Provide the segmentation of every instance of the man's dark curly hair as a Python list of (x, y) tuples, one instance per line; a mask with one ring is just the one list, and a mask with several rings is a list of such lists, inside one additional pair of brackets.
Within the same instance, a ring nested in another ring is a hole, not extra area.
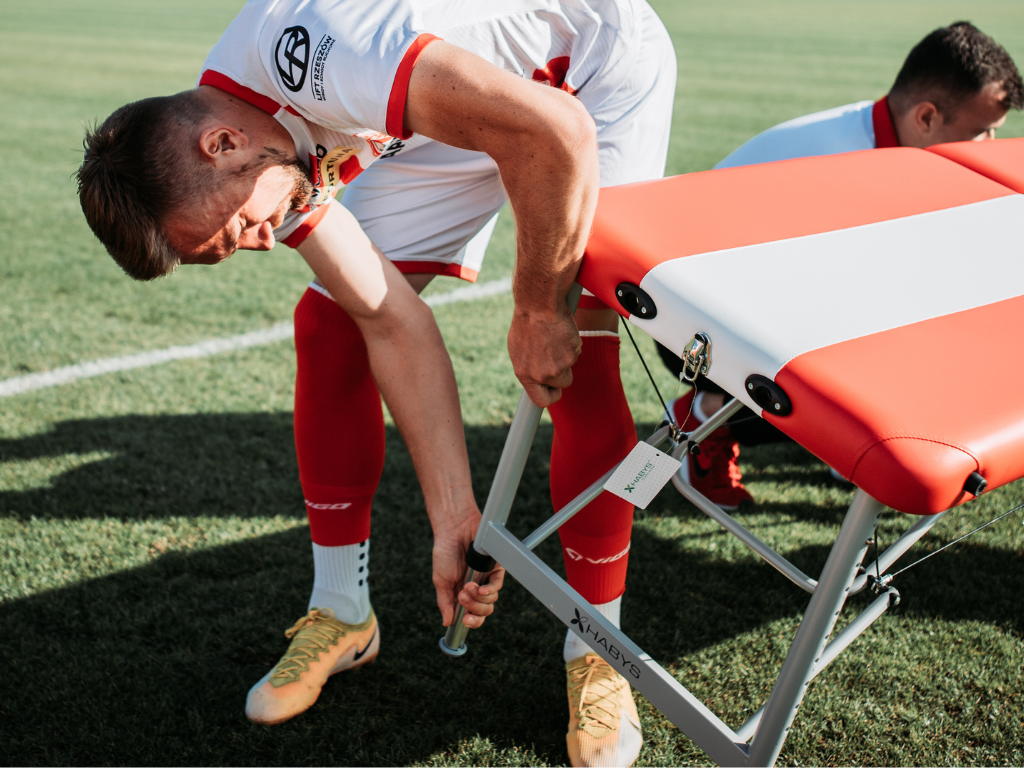
[(85, 131), (85, 158), (76, 175), (81, 205), (91, 229), (126, 273), (137, 280), (149, 280), (172, 272), (180, 262), (180, 256), (168, 242), (163, 232), (163, 225), (171, 215), (202, 197), (213, 183), (213, 174), (202, 161), (193, 138), (209, 112), (203, 97), (195, 89), (171, 96), (150, 98), (122, 106), (96, 128)]
[(990, 83), (1001, 83), (1006, 92), (1002, 104), (1007, 109), (1024, 109), (1024, 84), (1017, 68), (1012, 59), (1002, 46), (968, 22), (960, 21), (932, 32), (913, 48), (904, 63), (889, 94), (889, 102), (896, 113), (903, 113), (922, 101), (931, 101), (946, 117), (951, 117), (959, 107)]

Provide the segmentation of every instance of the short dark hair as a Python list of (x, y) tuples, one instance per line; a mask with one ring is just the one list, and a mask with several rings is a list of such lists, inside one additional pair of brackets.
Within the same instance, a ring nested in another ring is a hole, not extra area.
[(87, 129), (84, 141), (85, 159), (76, 174), (81, 205), (91, 229), (126, 273), (137, 280), (148, 280), (173, 272), (180, 262), (180, 256), (166, 239), (162, 227), (171, 215), (204, 195), (215, 182), (210, 168), (206, 168), (192, 139), (210, 111), (205, 100), (196, 89), (171, 96), (149, 98), (123, 106), (92, 130)]
[(1002, 46), (968, 22), (961, 21), (933, 31), (913, 48), (904, 63), (889, 94), (889, 101), (895, 111), (901, 114), (923, 100), (931, 101), (943, 114), (952, 115), (961, 104), (974, 96), (990, 83), (1001, 83), (1006, 92), (1002, 104), (1007, 109), (1024, 109), (1024, 84), (1017, 68), (1012, 59)]

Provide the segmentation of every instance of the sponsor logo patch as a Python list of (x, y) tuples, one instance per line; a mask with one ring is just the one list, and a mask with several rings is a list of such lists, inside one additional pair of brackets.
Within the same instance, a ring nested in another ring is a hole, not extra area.
[(283, 84), (292, 92), (297, 92), (301, 90), (304, 84), (307, 72), (310, 50), (310, 40), (307, 30), (301, 26), (295, 26), (286, 29), (279, 40), (275, 52), (276, 65)]
[(335, 188), (342, 180), (341, 166), (348, 159), (358, 153), (358, 148), (337, 146), (328, 151), (323, 145), (317, 145), (317, 164), (320, 182), (320, 186), (327, 188)]
[(326, 92), (324, 87), (325, 71), (325, 62), (335, 42), (335, 38), (325, 34), (319, 43), (313, 56), (312, 65), (311, 88), (314, 98), (320, 101), (326, 101)]
[(381, 159), (394, 157), (399, 151), (405, 147), (405, 143), (399, 139), (394, 139), (387, 147), (387, 152), (381, 155)]
[(311, 206), (325, 204), (335, 193), (341, 184), (347, 184), (362, 171), (357, 158), (359, 148), (352, 147), (336, 146), (329, 150), (319, 143), (316, 147), (316, 156), (309, 155), (311, 174), (311, 181), (316, 191), (310, 202)]

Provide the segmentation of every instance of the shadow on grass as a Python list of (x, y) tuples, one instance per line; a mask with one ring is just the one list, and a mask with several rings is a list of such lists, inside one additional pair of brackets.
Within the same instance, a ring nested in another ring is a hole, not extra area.
[[(443, 658), (435, 645), (441, 630), (433, 603), (427, 546), (410, 551), (407, 538), (388, 531), (375, 532), (372, 584), (383, 637), (382, 655), (373, 667), (334, 678), (313, 710), (274, 729), (252, 726), (242, 714), (246, 689), (274, 664), (286, 643), (281, 633), (302, 610), (312, 574), (306, 531), (297, 530), (198, 552), (168, 554), (141, 568), (10, 603), (0, 609), (0, 666), (4, 671), (0, 726), (8, 764), (296, 764), (397, 765), (424, 760), (478, 734), (496, 747), (528, 749), (552, 765), (564, 761), (564, 698), (559, 652), (563, 627), (515, 582), (507, 587), (497, 617), (470, 638), (470, 654), (460, 661)], [(734, 564), (689, 556), (683, 561), (676, 545), (637, 531), (624, 619), (635, 641), (664, 664), (802, 610), (807, 597), (754, 564)], [(947, 586), (921, 574), (912, 591), (914, 613), (952, 619), (990, 619), (991, 608), (1004, 606), (1024, 589), (1022, 558), (978, 549), (964, 552), (959, 567), (978, 571), (977, 582), (962, 583), (964, 600), (949, 601)], [(1003, 624), (1021, 630), (1020, 608), (1014, 606)], [(966, 599), (980, 587), (988, 602)], [(824, 548), (813, 548), (808, 556), (824, 559)]]
[(22, 519), (31, 517), (64, 518), (109, 517), (130, 520), (186, 515), (263, 516), (303, 511), (295, 461), (291, 414), (278, 413), (131, 416), (60, 422), (50, 431), (22, 439), (0, 441), (0, 461), (48, 460), (73, 454), (110, 453), (111, 457), (83, 464), (52, 479), (49, 487), (0, 492), (0, 513)]
[[(196, 514), (249, 517), (285, 514), (304, 515), (295, 459), (290, 413), (228, 413), (187, 415), (131, 416), (59, 422), (52, 431), (20, 439), (0, 440), (0, 461), (46, 461), (72, 455), (107, 453), (110, 457), (88, 462), (53, 477), (45, 486), (0, 492), (0, 514), (25, 520), (33, 516), (62, 519), (101, 517), (134, 520)], [(769, 445), (744, 450), (744, 461), (751, 462), (755, 474), (774, 467), (769, 479), (774, 482), (793, 480), (805, 485), (833, 487), (838, 484), (815, 458), (795, 445)], [(465, 430), (478, 496), (482, 502), (508, 431), (503, 427), (470, 426)], [(380, 493), (421, 505), (419, 490), (408, 455), (395, 429), (387, 429), (388, 464)], [(520, 496), (522, 508), (548, 514), (547, 465), (551, 431), (550, 424), (541, 427)], [(822, 509), (811, 504), (795, 504), (790, 511), (795, 516), (839, 522), (846, 509)], [(696, 512), (690, 505), (672, 500), (673, 513), (683, 516)], [(650, 425), (639, 425), (640, 435), (654, 430)]]
[[(126, 521), (194, 515), (256, 517), (291, 513), (305, 519), (294, 449), (291, 413), (226, 413), (185, 415), (130, 416), (59, 422), (52, 430), (20, 439), (0, 439), (0, 462), (40, 462), (44, 474), (46, 462), (96, 453), (110, 456), (86, 462), (48, 478), (45, 486), (0, 491), (0, 515), (25, 520), (35, 517), (52, 519), (113, 518)], [(378, 519), (390, 506), (423, 510), (422, 498), (409, 455), (396, 429), (389, 427), (386, 432), (387, 466), (374, 508)], [(509, 430), (499, 427), (467, 427), (466, 435), (475, 486), (481, 505)], [(545, 449), (534, 451), (520, 495), (522, 505), (548, 515), (547, 470), (551, 428), (541, 428), (537, 443)]]
[[(514, 581), (504, 591), (498, 615), (470, 638), (470, 654), (461, 660), (445, 659), (435, 647), (441, 630), (430, 580), (430, 532), (408, 457), (389, 431), (390, 461), (376, 506), (371, 584), (383, 634), (382, 657), (370, 668), (334, 678), (309, 713), (272, 729), (253, 726), (242, 715), (246, 690), (272, 666), (287, 644), (281, 633), (303, 612), (312, 574), (307, 531), (300, 529), (215, 548), (162, 555), (146, 566), (0, 605), (0, 741), (9, 764), (335, 764), (396, 765), (425, 760), (479, 734), (498, 749), (518, 747), (553, 765), (565, 761), (563, 671), (559, 654), (564, 627)], [(59, 476), (52, 490), (3, 494), (4, 509), (44, 505), (47, 492), (69, 499), (99, 493), (93, 513), (135, 518), (140, 497), (120, 491), (173, 486), (187, 476), (194, 481), (170, 494), (148, 514), (191, 514), (201, 498), (214, 507), (234, 488), (278, 495), (300, 509), (290, 446), (290, 419), (283, 415), (218, 415), (75, 421), (44, 437), (2, 444), (4, 459), (100, 450), (116, 451), (118, 457)], [(639, 527), (634, 535), (624, 621), (635, 641), (661, 663), (671, 665), (685, 656), (801, 612), (809, 598), (765, 565), (749, 560), (731, 562), (685, 548), (685, 539), (663, 539)], [(1019, 553), (966, 546), (951, 565), (936, 558), (900, 579), (907, 609), (918, 617), (993, 622), (1013, 632), (1024, 630), (1018, 597), (1024, 589), (1024, 560)], [(524, 476), (515, 528), (521, 534), (549, 515), (545, 450), (551, 433), (543, 428)], [(486, 489), (507, 430), (481, 427), (466, 430), (478, 489)], [(828, 556), (825, 545), (797, 549), (793, 559), (815, 575)], [(559, 561), (557, 541), (550, 539), (537, 551), (549, 564)], [(249, 440), (233, 461), (223, 460), (228, 447)], [(122, 476), (123, 484), (104, 489), (104, 478)], [(183, 466), (166, 456), (191, 456)]]

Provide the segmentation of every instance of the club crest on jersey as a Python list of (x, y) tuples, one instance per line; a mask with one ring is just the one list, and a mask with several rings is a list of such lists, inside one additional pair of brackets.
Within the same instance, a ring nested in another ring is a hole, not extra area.
[(306, 77), (310, 52), (310, 39), (307, 30), (301, 26), (296, 26), (285, 29), (277, 44), (275, 51), (276, 66), (284, 86), (292, 92), (297, 92), (302, 89)]

